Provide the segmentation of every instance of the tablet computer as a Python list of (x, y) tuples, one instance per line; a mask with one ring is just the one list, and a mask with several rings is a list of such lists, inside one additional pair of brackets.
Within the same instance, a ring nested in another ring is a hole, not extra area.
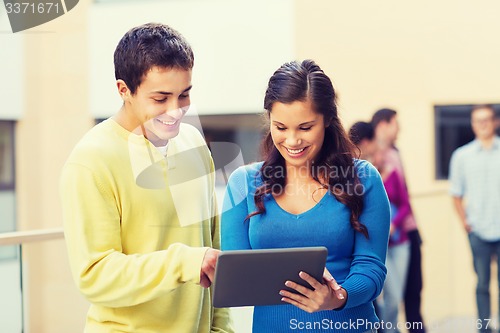
[(213, 307), (229, 307), (288, 304), (282, 301), (279, 291), (283, 289), (296, 292), (284, 285), (287, 280), (293, 281), (309, 288), (311, 286), (297, 275), (302, 270), (321, 282), (326, 262), (327, 252), (326, 247), (304, 247), (302, 248), (291, 248), (223, 251), (220, 253), (216, 267), (213, 289)]

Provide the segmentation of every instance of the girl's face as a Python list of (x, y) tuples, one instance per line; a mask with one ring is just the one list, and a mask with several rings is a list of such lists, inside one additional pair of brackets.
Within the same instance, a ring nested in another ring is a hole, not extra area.
[(324, 116), (316, 112), (310, 100), (308, 99), (304, 101), (297, 101), (287, 104), (276, 102), (273, 105), (270, 114), (270, 131), (274, 145), (278, 150), (285, 160), (287, 167), (305, 167), (308, 171), (312, 161), (316, 158), (321, 149), (324, 140), (325, 130)]

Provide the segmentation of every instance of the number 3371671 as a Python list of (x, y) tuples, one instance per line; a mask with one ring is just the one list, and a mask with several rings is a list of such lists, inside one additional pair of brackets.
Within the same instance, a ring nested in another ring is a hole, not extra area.
[(6, 2), (5, 5), (7, 14), (42, 14), (59, 13), (60, 8), (59, 3), (46, 2), (36, 3), (25, 2), (17, 3), (19, 2), (14, 3), (10, 3)]

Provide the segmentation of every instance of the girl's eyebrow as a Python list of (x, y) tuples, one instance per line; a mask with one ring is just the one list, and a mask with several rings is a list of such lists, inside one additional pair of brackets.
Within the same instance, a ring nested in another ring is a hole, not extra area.
[[(317, 120), (314, 120), (310, 121), (299, 124), (299, 126), (312, 125), (317, 122), (315, 121)], [(280, 125), (285, 126), (284, 124), (278, 121), (275, 120), (271, 121), (275, 124), (276, 124)]]

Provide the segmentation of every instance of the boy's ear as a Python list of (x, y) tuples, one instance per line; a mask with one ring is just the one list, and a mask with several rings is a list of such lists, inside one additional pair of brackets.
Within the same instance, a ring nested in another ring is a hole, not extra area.
[(128, 100), (130, 98), (131, 94), (130, 90), (127, 85), (122, 79), (118, 79), (116, 82), (117, 88), (120, 96), (124, 102)]

